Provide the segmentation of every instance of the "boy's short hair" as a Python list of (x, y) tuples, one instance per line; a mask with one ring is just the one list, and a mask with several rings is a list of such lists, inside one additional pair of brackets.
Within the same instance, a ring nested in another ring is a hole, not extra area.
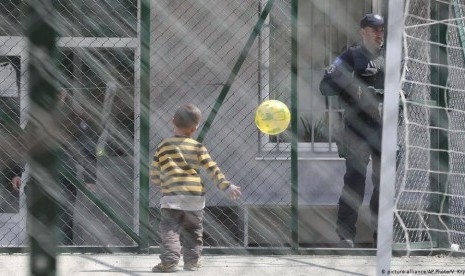
[(173, 118), (173, 122), (176, 127), (181, 128), (188, 128), (196, 126), (199, 124), (201, 117), (201, 112), (199, 108), (192, 104), (187, 104), (180, 106), (176, 111)]

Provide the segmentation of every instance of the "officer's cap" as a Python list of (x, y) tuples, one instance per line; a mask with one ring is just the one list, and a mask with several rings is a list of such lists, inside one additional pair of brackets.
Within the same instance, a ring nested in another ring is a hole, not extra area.
[(360, 28), (371, 27), (383, 26), (384, 24), (384, 20), (382, 16), (378, 14), (370, 13), (363, 16), (360, 22)]

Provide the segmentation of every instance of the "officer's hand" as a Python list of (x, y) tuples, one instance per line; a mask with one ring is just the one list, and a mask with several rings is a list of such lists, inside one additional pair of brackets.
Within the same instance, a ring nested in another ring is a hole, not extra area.
[(372, 86), (368, 86), (367, 89), (369, 94), (370, 92), (373, 95), (378, 94), (382, 94), (380, 95), (384, 94), (384, 89), (376, 89), (376, 88)]
[(17, 192), (18, 194), (20, 191), (21, 181), (21, 177), (17, 176), (15, 176), (11, 179), (11, 183), (13, 191)]

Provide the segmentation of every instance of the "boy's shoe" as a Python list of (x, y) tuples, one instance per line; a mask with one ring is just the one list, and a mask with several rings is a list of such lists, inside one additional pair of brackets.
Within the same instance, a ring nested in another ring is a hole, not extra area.
[(152, 268), (152, 272), (174, 272), (178, 271), (177, 264), (178, 263), (160, 263), (158, 264)]
[(187, 271), (195, 271), (199, 270), (199, 269), (201, 266), (201, 262), (199, 261), (195, 262), (190, 262), (184, 263), (183, 269)]

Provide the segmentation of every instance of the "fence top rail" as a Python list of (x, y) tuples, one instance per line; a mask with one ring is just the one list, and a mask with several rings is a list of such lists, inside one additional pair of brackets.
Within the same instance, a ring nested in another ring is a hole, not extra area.
[[(134, 48), (138, 47), (139, 43), (139, 39), (130, 37), (61, 37), (57, 39), (57, 47), (68, 47), (72, 48), (76, 47), (91, 48)], [(18, 54), (22, 52), (26, 49), (27, 45), (27, 38), (20, 36), (0, 36), (0, 55), (5, 53), (12, 54), (16, 53)]]

